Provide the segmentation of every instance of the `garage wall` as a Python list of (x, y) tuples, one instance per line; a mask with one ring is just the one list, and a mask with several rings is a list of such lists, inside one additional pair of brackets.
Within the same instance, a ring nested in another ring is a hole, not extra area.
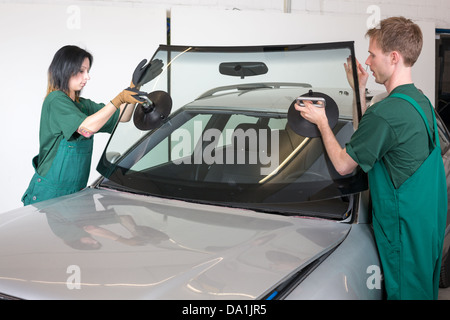
[(250, 11), (283, 12), (334, 15), (348, 14), (353, 15), (365, 15), (369, 7), (372, 10), (375, 6), (379, 8), (382, 18), (390, 16), (401, 15), (417, 20), (433, 22), (437, 28), (450, 28), (450, 1), (446, 0), (430, 0), (426, 1), (420, 0), (310, 0), (90, 0), (80, 0), (76, 1), (70, 0), (0, 0), (0, 3), (32, 3), (65, 4), (82, 4), (111, 5), (115, 6), (120, 5), (142, 6), (147, 5), (164, 7), (168, 10), (175, 6), (212, 8), (216, 9)]
[[(369, 41), (365, 36), (367, 25), (371, 23), (372, 14), (358, 15), (343, 14), (329, 16), (325, 15), (298, 13), (271, 13), (252, 11), (221, 10), (217, 9), (204, 8), (176, 7), (171, 9), (172, 22), (171, 29), (171, 43), (179, 45), (248, 45), (289, 44), (344, 41), (354, 41), (356, 58), (363, 64), (367, 58)], [(424, 45), (420, 56), (413, 69), (413, 78), (417, 87), (424, 91), (431, 101), (434, 101), (435, 91), (435, 27), (434, 23), (425, 21), (417, 21), (424, 35)], [(376, 84), (373, 77), (369, 77), (367, 87), (372, 91), (385, 91), (384, 86)]]
[[(20, 200), (34, 172), (31, 161), (38, 152), (40, 111), (47, 87), (47, 69), (56, 51), (61, 47), (68, 44), (75, 44), (93, 53), (94, 59), (90, 75), (91, 79), (81, 95), (94, 101), (107, 103), (130, 84), (133, 70), (142, 59), (151, 57), (158, 45), (166, 42), (166, 12), (164, 8), (153, 7), (149, 10), (144, 10), (140, 7), (126, 6), (66, 5), (0, 3), (0, 68), (2, 75), (0, 79), (0, 112), (1, 116), (0, 137), (0, 166), (1, 170), (0, 199), (0, 213), (23, 205)], [(95, 136), (90, 183), (99, 175), (95, 169), (109, 135), (104, 133), (100, 133)]]
[[(215, 0), (165, 0), (72, 1), (68, 0), (50, 1), (41, 0), (29, 1), (18, 0), (10, 1), (0, 0), (0, 46), (1, 52), (0, 67), (4, 75), (0, 79), (0, 111), (3, 117), (0, 132), (2, 183), (0, 187), (0, 213), (21, 206), (20, 199), (33, 173), (31, 158), (38, 153), (38, 137), (40, 110), (46, 88), (46, 71), (53, 55), (63, 44), (76, 44), (93, 52), (94, 62), (89, 83), (82, 94), (97, 102), (108, 101), (127, 85), (134, 67), (142, 58), (150, 56), (159, 43), (166, 43), (166, 16), (172, 16), (172, 43), (184, 44), (191, 43), (217, 45), (250, 43), (257, 44), (308, 42), (310, 38), (325, 41), (349, 40), (338, 38), (340, 29), (357, 39), (357, 54), (361, 52), (361, 59), (365, 59), (366, 43), (363, 37), (365, 25), (374, 19), (395, 15), (402, 15), (419, 20), (427, 35), (427, 46), (421, 59), (434, 59), (434, 27), (450, 28), (450, 17), (443, 16), (450, 8), (448, 0), (433, 0), (423, 3), (416, 0), (373, 1), (349, 0)], [(98, 134), (95, 138), (93, 162), (90, 183), (98, 176), (95, 167), (109, 136), (105, 134)], [(421, 80), (429, 84), (434, 84), (434, 67), (427, 70), (425, 65)], [(298, 17), (309, 21), (300, 33)], [(223, 32), (227, 28), (235, 35), (234, 39)]]

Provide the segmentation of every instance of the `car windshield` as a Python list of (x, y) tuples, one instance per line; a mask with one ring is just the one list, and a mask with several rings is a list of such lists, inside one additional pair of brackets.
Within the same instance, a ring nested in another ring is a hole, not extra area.
[(141, 87), (142, 92), (156, 93), (153, 109), (145, 108), (147, 116), (153, 114), (159, 105), (170, 104), (164, 99), (159, 99), (162, 91), (164, 98), (170, 97), (172, 111), (169, 117), (158, 114), (157, 124), (147, 128), (141, 127), (143, 105), (136, 105), (132, 121), (118, 123), (100, 161), (97, 169), (105, 178), (100, 183), (100, 187), (114, 188), (131, 192), (217, 205), (244, 208), (274, 213), (345, 219), (351, 211), (355, 194), (367, 189), (366, 176), (359, 170), (342, 177), (334, 169), (326, 154), (320, 137), (298, 134), (297, 125), (288, 121), (288, 113), (299, 95), (326, 96), (326, 109), (335, 104), (339, 117), (333, 129), (340, 144), (344, 146), (354, 132), (353, 119), (360, 116), (358, 96), (348, 83), (356, 80), (355, 74), (348, 80), (343, 63), (354, 63), (352, 41), (339, 43), (279, 46), (233, 47), (200, 47), (160, 46), (152, 59), (152, 63), (162, 62), (161, 70), (155, 73), (156, 77)]

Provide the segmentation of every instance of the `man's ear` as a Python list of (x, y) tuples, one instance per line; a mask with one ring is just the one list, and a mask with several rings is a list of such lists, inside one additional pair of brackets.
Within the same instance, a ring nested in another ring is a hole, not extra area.
[(390, 52), (390, 59), (392, 64), (397, 64), (401, 61), (402, 61), (403, 58), (402, 57), (398, 51), (394, 51)]

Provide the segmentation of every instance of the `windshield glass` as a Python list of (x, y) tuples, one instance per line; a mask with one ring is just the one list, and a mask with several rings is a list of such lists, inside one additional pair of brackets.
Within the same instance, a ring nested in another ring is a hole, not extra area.
[(152, 59), (163, 61), (162, 73), (140, 89), (147, 92), (164, 91), (170, 95), (172, 102), (172, 114), (155, 129), (143, 130), (137, 128), (133, 121), (118, 124), (97, 168), (107, 178), (100, 185), (134, 192), (198, 202), (255, 209), (286, 214), (306, 215), (344, 219), (351, 211), (352, 195), (367, 188), (366, 177), (359, 170), (343, 178), (336, 172), (326, 154), (320, 137), (309, 138), (295, 133), (288, 121), (288, 111), (297, 97), (313, 92), (327, 95), (338, 108), (339, 118), (333, 130), (343, 147), (353, 133), (353, 120), (359, 107), (343, 66), (353, 52), (353, 42), (279, 47), (210, 48), (161, 46)]

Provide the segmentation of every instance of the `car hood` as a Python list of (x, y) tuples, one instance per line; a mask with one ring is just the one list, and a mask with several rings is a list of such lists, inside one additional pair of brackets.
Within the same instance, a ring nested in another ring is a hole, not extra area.
[[(351, 227), (347, 224), (323, 220), (265, 214), (252, 211), (191, 203), (98, 189), (88, 188), (74, 195), (59, 198), (0, 214), (0, 293), (24, 299), (254, 299), (260, 297), (282, 281), (342, 242)], [(80, 246), (80, 238), (99, 247), (88, 249)]]

